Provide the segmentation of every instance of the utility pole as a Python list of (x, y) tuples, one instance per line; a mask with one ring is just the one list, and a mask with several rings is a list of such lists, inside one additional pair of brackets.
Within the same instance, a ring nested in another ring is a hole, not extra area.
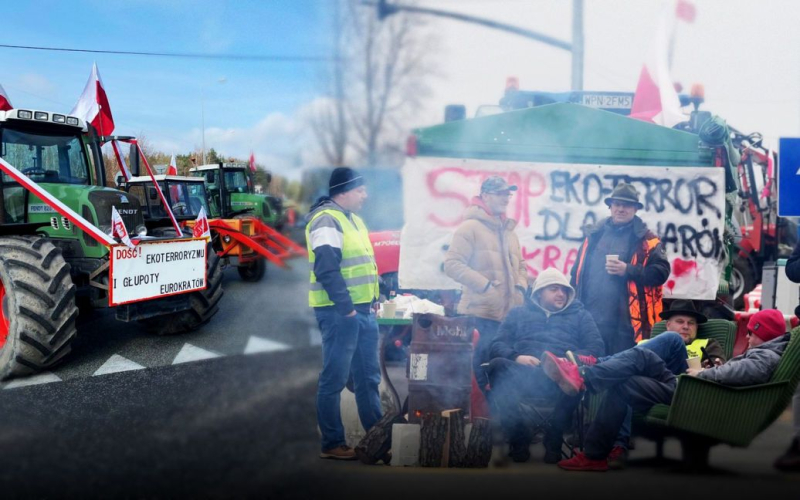
[(573, 0), (572, 37), (572, 43), (561, 40), (530, 30), (516, 26), (470, 15), (436, 9), (401, 5), (394, 3), (390, 4), (387, 0), (379, 0), (375, 1), (363, 0), (362, 4), (376, 7), (378, 19), (382, 20), (391, 15), (402, 11), (407, 13), (429, 15), (457, 20), (487, 27), (515, 34), (571, 52), (572, 56), (572, 74), (571, 83), (573, 92), (583, 90), (584, 43), (583, 22), (583, 0)]
[(583, 0), (573, 0), (572, 19), (572, 46), (571, 50), (572, 54), (572, 91), (583, 91), (584, 52), (584, 41), (583, 20), (584, 4)]

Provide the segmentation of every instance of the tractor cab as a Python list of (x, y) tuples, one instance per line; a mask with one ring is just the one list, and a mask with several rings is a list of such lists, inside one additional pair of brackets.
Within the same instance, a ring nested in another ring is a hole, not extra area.
[(234, 163), (218, 163), (198, 166), (190, 170), (190, 175), (194, 178), (204, 180), (207, 185), (214, 217), (231, 218), (237, 215), (252, 212), (252, 207), (238, 208), (233, 201), (234, 195), (250, 193), (252, 183), (248, 175), (246, 164), (239, 165)]
[[(276, 210), (277, 205), (271, 202), (268, 196), (255, 193), (254, 182), (248, 164), (243, 162), (218, 163), (203, 165), (190, 169), (190, 176), (204, 178), (207, 185), (214, 216), (228, 219), (240, 215), (252, 215), (267, 225), (275, 227), (279, 219), (280, 212)], [(271, 181), (271, 176), (267, 173), (267, 179)]]
[[(202, 207), (207, 214), (211, 213), (204, 180), (199, 178), (169, 175), (154, 175), (154, 177), (177, 221), (196, 219)], [(141, 205), (144, 217), (147, 223), (155, 227), (167, 226), (171, 223), (162, 201), (151, 177), (147, 176), (138, 176), (130, 179), (125, 185), (126, 190), (138, 200)]]

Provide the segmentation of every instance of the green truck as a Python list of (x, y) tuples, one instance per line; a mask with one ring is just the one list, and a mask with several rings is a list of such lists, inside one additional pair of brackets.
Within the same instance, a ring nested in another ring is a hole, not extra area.
[[(207, 288), (186, 293), (171, 284), (165, 285), (172, 293), (125, 301), (112, 299), (119, 287), (112, 274), (113, 259), (107, 246), (99, 242), (4, 171), (0, 179), (0, 291), (0, 379), (29, 374), (54, 365), (68, 354), (75, 335), (78, 311), (114, 305), (117, 320), (138, 321), (156, 333), (175, 333), (194, 329), (208, 321), (217, 311), (222, 292), (221, 277), (213, 267), (204, 270)], [(105, 234), (111, 234), (113, 208), (118, 212), (129, 234), (172, 248), (192, 240), (154, 237), (161, 230), (146, 223), (139, 200), (125, 192), (106, 187), (105, 171), (100, 147), (102, 139), (93, 127), (76, 117), (46, 111), (15, 109), (0, 113), (0, 157), (30, 180)], [(168, 265), (155, 264), (153, 275), (130, 278), (131, 287), (134, 281), (155, 280)], [(157, 247), (141, 246), (141, 252)]]
[[(583, 227), (609, 214), (603, 200), (618, 182), (632, 182), (640, 192), (645, 206), (639, 214), (662, 239), (673, 267), (665, 289), (666, 298), (679, 297), (710, 301), (724, 316), (733, 317), (729, 294), (732, 263), (742, 234), (733, 215), (756, 201), (769, 208), (775, 199), (755, 200), (740, 191), (744, 180), (756, 186), (754, 177), (765, 176), (763, 170), (738, 168), (744, 162), (758, 162), (754, 151), (763, 151), (757, 135), (741, 135), (707, 112), (695, 109), (679, 127), (671, 129), (629, 118), (622, 112), (612, 112), (567, 101), (536, 105), (529, 98), (528, 107), (414, 130), (408, 142), (408, 157), (403, 169), (404, 195), (404, 228), (401, 241), (399, 284), (403, 289), (443, 289), (458, 288), (441, 270), (442, 255), (468, 201), (479, 192), (480, 182), (490, 175), (500, 175), (519, 187), (507, 214), (519, 222), (517, 230), (531, 277), (549, 266), (568, 273), (576, 259), (578, 247), (583, 240)], [(761, 211), (764, 225), (769, 223), (769, 211)]]

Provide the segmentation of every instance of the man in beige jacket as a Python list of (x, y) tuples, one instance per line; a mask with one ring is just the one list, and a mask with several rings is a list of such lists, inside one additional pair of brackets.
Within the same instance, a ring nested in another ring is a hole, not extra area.
[(480, 365), (489, 361), (489, 347), (496, 334), (499, 325), (511, 309), (522, 304), (528, 284), (526, 268), (518, 238), (514, 232), (516, 222), (505, 215), (512, 192), (518, 189), (498, 176), (491, 176), (482, 183), (480, 196), (473, 198), (471, 206), (466, 209), (463, 221), (456, 231), (445, 258), (444, 271), (448, 276), (462, 285), (462, 295), (457, 309), (458, 313), (474, 316), (480, 336), (473, 359), (473, 369), (480, 387), (484, 389), (488, 381)]

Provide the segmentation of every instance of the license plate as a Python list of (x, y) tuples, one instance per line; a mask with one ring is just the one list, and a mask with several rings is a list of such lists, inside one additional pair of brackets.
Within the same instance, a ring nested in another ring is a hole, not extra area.
[(582, 96), (582, 104), (585, 106), (601, 109), (630, 109), (632, 106), (632, 96), (628, 95), (609, 95), (587, 94)]

